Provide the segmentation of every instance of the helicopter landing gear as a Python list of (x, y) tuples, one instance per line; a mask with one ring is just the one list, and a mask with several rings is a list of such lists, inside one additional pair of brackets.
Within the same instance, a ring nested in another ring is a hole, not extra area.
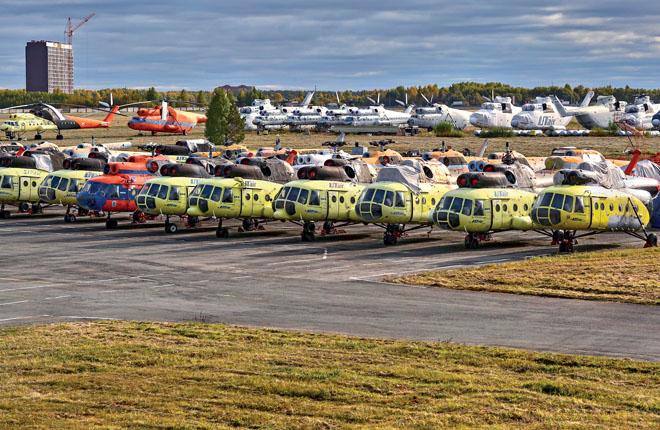
[(108, 217), (106, 221), (106, 229), (113, 229), (117, 228), (118, 224), (117, 220), (115, 219), (110, 218), (110, 215), (108, 215)]
[(64, 222), (67, 223), (73, 223), (76, 221), (76, 217), (74, 214), (70, 214), (68, 213), (64, 215)]
[(198, 217), (194, 216), (191, 216), (187, 218), (187, 226), (190, 228), (195, 228), (200, 222)]
[[(559, 253), (574, 253), (574, 246), (578, 243), (575, 236), (575, 232), (566, 231), (564, 232), (558, 232), (559, 234), (557, 235), (559, 248)], [(555, 237), (553, 232), (553, 241)]]
[(239, 232), (252, 231), (256, 230), (258, 227), (258, 222), (250, 218), (247, 218), (242, 220), (242, 224), (240, 228), (239, 227)]
[(39, 214), (43, 213), (43, 207), (38, 203), (31, 205), (30, 212), (32, 214)]
[(465, 236), (464, 243), (466, 249), (478, 249), (482, 241), (488, 241), (492, 238), (491, 234), (487, 233), (470, 233)]
[(403, 225), (399, 224), (388, 224), (385, 231), (383, 241), (384, 245), (389, 246), (397, 244), (400, 237), (404, 236), (404, 229)]
[(135, 211), (132, 215), (132, 222), (141, 224), (146, 223), (147, 219), (146, 220), (146, 216), (143, 212), (139, 211)]
[(60, 133), (59, 132), (56, 136), (56, 140), (63, 140), (64, 138), (64, 136)]
[(178, 227), (176, 223), (170, 223), (169, 221), (165, 223), (165, 232), (169, 234), (173, 234), (177, 232), (178, 231)]
[(219, 238), (228, 238), (229, 236), (229, 232), (228, 228), (223, 227), (223, 223), (221, 218), (218, 222), (218, 225), (216, 231), (216, 237)]
[(303, 225), (303, 230), (301, 236), (302, 241), (307, 242), (311, 242), (315, 240), (315, 235), (316, 227), (314, 222), (305, 221)]
[(6, 219), (10, 218), (11, 215), (9, 211), (5, 210), (5, 206), (3, 203), (0, 207), (0, 219)]
[(656, 234), (652, 233), (651, 233), (646, 237), (646, 241), (644, 246), (645, 248), (652, 247), (657, 247), (658, 245), (658, 239)]
[(42, 140), (42, 135), (40, 134), (35, 134), (34, 139), (35, 140)]
[(18, 209), (20, 213), (28, 213), (30, 210), (30, 206), (28, 203), (24, 202), (23, 202), (19, 204)]

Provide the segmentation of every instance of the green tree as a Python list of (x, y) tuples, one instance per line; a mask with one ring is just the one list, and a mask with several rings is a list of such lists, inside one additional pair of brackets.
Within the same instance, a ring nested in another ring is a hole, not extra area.
[(244, 121), (240, 116), (235, 100), (232, 94), (220, 88), (215, 88), (207, 113), (207, 121), (205, 131), (205, 135), (208, 140), (217, 145), (223, 145), (229, 143), (237, 143), (242, 142), (245, 136), (244, 128), (245, 126)]
[(149, 100), (156, 100), (160, 98), (158, 92), (156, 91), (154, 87), (151, 87), (147, 90), (146, 95), (146, 99)]

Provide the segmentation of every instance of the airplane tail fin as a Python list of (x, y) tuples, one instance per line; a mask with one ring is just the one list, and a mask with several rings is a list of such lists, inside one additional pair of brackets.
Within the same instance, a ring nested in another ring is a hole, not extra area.
[(588, 107), (594, 95), (594, 93), (593, 91), (589, 91), (585, 96), (580, 105), (580, 107)]
[(311, 102), (312, 98), (315, 93), (314, 91), (307, 93), (302, 103), (301, 103), (300, 107), (308, 107)]
[(553, 96), (552, 101), (555, 107), (559, 113), (562, 117), (573, 116), (573, 114), (572, 113), (567, 111), (557, 96)]

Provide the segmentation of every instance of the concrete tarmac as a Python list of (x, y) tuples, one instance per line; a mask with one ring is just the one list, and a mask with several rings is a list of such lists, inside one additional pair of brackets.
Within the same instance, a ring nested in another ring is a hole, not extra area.
[[(498, 235), (478, 250), (464, 250), (461, 233), (417, 230), (393, 247), (382, 246), (382, 230), (376, 227), (350, 226), (341, 237), (320, 237), (313, 243), (301, 243), (298, 226), (278, 222), (267, 224), (265, 231), (237, 233), (235, 227), (229, 239), (216, 239), (213, 225), (172, 235), (164, 233), (162, 223), (131, 225), (126, 219), (117, 230), (106, 230), (102, 220), (80, 220), (74, 224), (64, 224), (61, 214), (35, 217), (18, 216), (0, 222), (0, 325), (107, 319), (221, 322), (231, 324), (347, 334), (356, 336), (441, 341), (523, 348), (535, 350), (660, 360), (660, 307), (441, 289), (388, 284), (379, 281), (385, 275), (504, 262), (557, 252), (548, 239), (535, 233), (510, 232)], [(643, 243), (627, 236), (607, 234), (583, 239), (579, 247), (590, 249), (625, 245), (641, 247)]]

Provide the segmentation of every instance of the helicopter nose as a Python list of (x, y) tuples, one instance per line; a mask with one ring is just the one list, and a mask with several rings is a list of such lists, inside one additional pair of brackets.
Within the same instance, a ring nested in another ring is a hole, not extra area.
[(660, 127), (660, 118), (654, 118), (652, 121), (652, 125), (655, 127)]
[(515, 128), (516, 127), (518, 127), (520, 122), (519, 118), (513, 118), (511, 121), (511, 126)]

